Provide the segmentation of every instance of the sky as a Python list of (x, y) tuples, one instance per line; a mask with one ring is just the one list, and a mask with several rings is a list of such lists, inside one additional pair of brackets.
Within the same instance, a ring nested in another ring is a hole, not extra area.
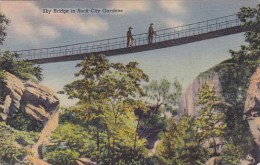
[[(242, 6), (249, 6), (253, 7), (260, 3), (260, 0), (153, 0), (79, 0), (75, 1), (65, 0), (49, 1), (51, 0), (43, 0), (39, 1), (0, 1), (0, 11), (10, 18), (11, 22), (7, 30), (7, 36), (4, 45), (0, 45), (1, 52), (8, 50), (19, 50), (48, 47), (58, 46), (103, 39), (125, 36), (129, 26), (134, 28), (132, 32), (134, 34), (147, 32), (150, 23), (154, 23), (155, 30), (173, 27), (201, 21), (237, 13)], [(181, 83), (185, 89), (193, 80), (196, 76), (224, 60), (230, 58), (229, 49), (238, 50), (242, 44), (245, 44), (243, 33), (232, 35), (168, 48), (160, 49), (138, 53), (108, 57), (111, 62), (119, 62), (126, 63), (132, 61), (137, 61), (139, 65), (149, 76), (150, 80), (158, 80), (165, 78), (173, 81), (176, 77)], [(74, 61), (70, 62), (66, 62), (42, 64), (44, 80), (40, 83), (45, 85), (57, 92), (62, 90), (63, 86), (75, 80), (74, 73), (79, 69), (74, 66), (81, 61)], [(53, 10), (56, 9), (80, 9), (85, 10), (98, 9), (120, 9), (124, 12), (115, 14), (99, 13), (69, 13), (65, 14), (61, 13), (43, 13), (43, 9)], [(73, 105), (75, 101), (69, 100), (63, 95), (59, 95), (62, 106), (68, 106)]]

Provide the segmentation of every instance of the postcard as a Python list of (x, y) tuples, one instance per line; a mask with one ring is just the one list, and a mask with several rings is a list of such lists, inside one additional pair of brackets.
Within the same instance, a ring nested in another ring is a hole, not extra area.
[(4, 0), (0, 2), (0, 164), (7, 165), (29, 164), (38, 165), (205, 165), (256, 165), (260, 164), (260, 18), (260, 0), (133, 0), (81, 0), (77, 1), (67, 0), (50, 1)]

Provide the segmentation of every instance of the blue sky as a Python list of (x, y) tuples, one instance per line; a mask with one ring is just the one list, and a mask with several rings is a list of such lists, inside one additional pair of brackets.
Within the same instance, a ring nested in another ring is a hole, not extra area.
[[(0, 1), (0, 9), (12, 21), (7, 31), (8, 35), (4, 44), (0, 47), (1, 51), (10, 50), (16, 50), (36, 48), (57, 46), (121, 36), (125, 36), (129, 26), (133, 27), (133, 34), (146, 32), (150, 23), (153, 22), (155, 29), (160, 29), (182, 25), (223, 16), (233, 14), (239, 11), (242, 6), (255, 6), (259, 3), (259, 0), (169, 0), (109, 0), (59, 1), (45, 1)], [(229, 49), (239, 49), (240, 45), (244, 43), (243, 33), (229, 36), (168, 48), (132, 54), (109, 57), (112, 62), (121, 62), (126, 63), (130, 61), (135, 61), (139, 62), (141, 68), (150, 76), (150, 80), (165, 78), (172, 80), (176, 77), (182, 82), (184, 88), (188, 86), (197, 75), (231, 56), (228, 53)], [(42, 83), (55, 91), (61, 90), (64, 85), (74, 80), (73, 75), (76, 71), (75, 65), (80, 61), (66, 62), (47, 64), (42, 65), (44, 78)], [(93, 8), (100, 9), (106, 8), (111, 9), (122, 9), (124, 13), (116, 14), (46, 14), (42, 13), (43, 8), (54, 9), (52, 8), (83, 9), (89, 9)], [(73, 105), (73, 101), (68, 100), (65, 96), (60, 96), (61, 102), (63, 106)]]

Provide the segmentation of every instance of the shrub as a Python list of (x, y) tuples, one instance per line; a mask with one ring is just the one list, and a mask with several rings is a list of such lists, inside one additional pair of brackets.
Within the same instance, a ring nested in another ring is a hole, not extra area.
[(67, 149), (65, 150), (55, 150), (48, 153), (47, 152), (46, 159), (47, 161), (52, 164), (59, 165), (73, 165), (77, 163), (75, 162), (79, 157), (79, 153), (75, 151), (70, 150), (72, 149)]

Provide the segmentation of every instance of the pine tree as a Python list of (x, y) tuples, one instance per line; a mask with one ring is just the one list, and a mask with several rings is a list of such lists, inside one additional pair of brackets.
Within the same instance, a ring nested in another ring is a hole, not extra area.
[(171, 165), (188, 165), (192, 164), (197, 165), (201, 164), (201, 165), (205, 163), (208, 157), (208, 153), (207, 149), (203, 148), (199, 141), (200, 139), (198, 132), (198, 128), (197, 128), (195, 119), (194, 117), (186, 116), (182, 116), (182, 117), (178, 122), (178, 123), (172, 119), (169, 120), (169, 128), (163, 137), (157, 148), (156, 152), (160, 159), (162, 164)]
[(214, 88), (210, 88), (207, 84), (203, 84), (201, 88), (199, 90), (198, 97), (198, 101), (197, 99), (196, 104), (197, 106), (201, 106), (200, 110), (198, 111), (198, 115), (196, 119), (196, 125), (197, 125), (199, 129), (198, 131), (200, 139), (199, 143), (209, 145), (210, 148), (213, 148), (213, 153), (212, 151), (211, 156), (216, 156), (218, 155), (217, 150), (219, 144), (217, 144), (217, 138), (224, 140), (223, 139), (226, 127), (225, 120), (225, 107), (221, 100), (216, 96)]
[(6, 27), (10, 22), (10, 21), (5, 15), (1, 13), (1, 10), (0, 12), (0, 45), (2, 45), (4, 41), (7, 34), (6, 35), (6, 31), (7, 27)]

